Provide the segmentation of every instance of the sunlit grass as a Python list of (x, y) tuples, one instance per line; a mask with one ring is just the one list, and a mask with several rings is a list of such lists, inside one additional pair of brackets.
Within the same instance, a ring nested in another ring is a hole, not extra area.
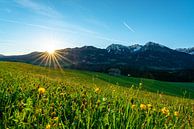
[(97, 78), (92, 80), (91, 75), (86, 75), (81, 72), (73, 71), (66, 73), (57, 72), (57, 70), (53, 70), (17, 63), (0, 63), (1, 68), (0, 71), (0, 128), (44, 128), (48, 129), (53, 128), (113, 128), (171, 128), (194, 128), (193, 121), (194, 101), (190, 99), (169, 96), (163, 94), (147, 92), (142, 90), (145, 85), (143, 81), (134, 85), (133, 87), (123, 87), (110, 83), (102, 81)]

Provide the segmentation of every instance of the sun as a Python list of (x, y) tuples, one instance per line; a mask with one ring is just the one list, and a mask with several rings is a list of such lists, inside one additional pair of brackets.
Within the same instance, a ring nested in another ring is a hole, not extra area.
[(45, 51), (48, 52), (50, 54), (54, 54), (55, 53), (55, 49), (49, 49)]
[(54, 46), (50, 45), (51, 46), (47, 46), (46, 51), (48, 54), (54, 54), (56, 50)]

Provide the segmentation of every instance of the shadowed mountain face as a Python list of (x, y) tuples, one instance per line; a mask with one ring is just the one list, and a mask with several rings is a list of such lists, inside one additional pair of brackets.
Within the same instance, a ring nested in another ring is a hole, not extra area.
[[(86, 46), (79, 48), (70, 48), (59, 50), (57, 50), (57, 54), (58, 52), (62, 58), (58, 60), (60, 65), (65, 68), (70, 68), (86, 70), (102, 72), (108, 73), (110, 69), (114, 69), (119, 70), (122, 75), (129, 75), (139, 77), (143, 77), (169, 81), (194, 81), (194, 56), (190, 54), (171, 49), (162, 45), (150, 42), (143, 46), (139, 45), (133, 45), (129, 47), (117, 44), (113, 44), (109, 46), (105, 49), (101, 49), (90, 46)], [(46, 61), (37, 60), (39, 56), (44, 53), (34, 52), (26, 55), (16, 56), (3, 56), (0, 60), (9, 61), (14, 61), (25, 62), (38, 65), (44, 65)]]

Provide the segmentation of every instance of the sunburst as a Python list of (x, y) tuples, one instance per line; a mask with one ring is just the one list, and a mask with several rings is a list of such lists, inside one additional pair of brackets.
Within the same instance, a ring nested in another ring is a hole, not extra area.
[(62, 70), (64, 65), (65, 64), (70, 63), (70, 64), (72, 63), (69, 59), (65, 57), (63, 51), (51, 49), (49, 49), (45, 52), (43, 52), (38, 55), (36, 61), (35, 59), (34, 64), (35, 62), (39, 62), (39, 65), (41, 65), (51, 68), (55, 68), (59, 69), (58, 68)]

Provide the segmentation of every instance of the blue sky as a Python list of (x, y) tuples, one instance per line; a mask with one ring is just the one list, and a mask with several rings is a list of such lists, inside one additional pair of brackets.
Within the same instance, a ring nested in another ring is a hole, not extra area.
[(86, 45), (92, 45), (97, 47), (104, 48), (113, 43), (117, 43), (129, 46), (133, 44), (144, 44), (149, 41), (157, 42), (172, 48), (187, 47), (194, 47), (194, 0), (0, 0), (0, 53), (8, 55), (28, 53), (34, 51), (46, 51), (49, 47), (57, 49), (71, 47), (78, 47)]

